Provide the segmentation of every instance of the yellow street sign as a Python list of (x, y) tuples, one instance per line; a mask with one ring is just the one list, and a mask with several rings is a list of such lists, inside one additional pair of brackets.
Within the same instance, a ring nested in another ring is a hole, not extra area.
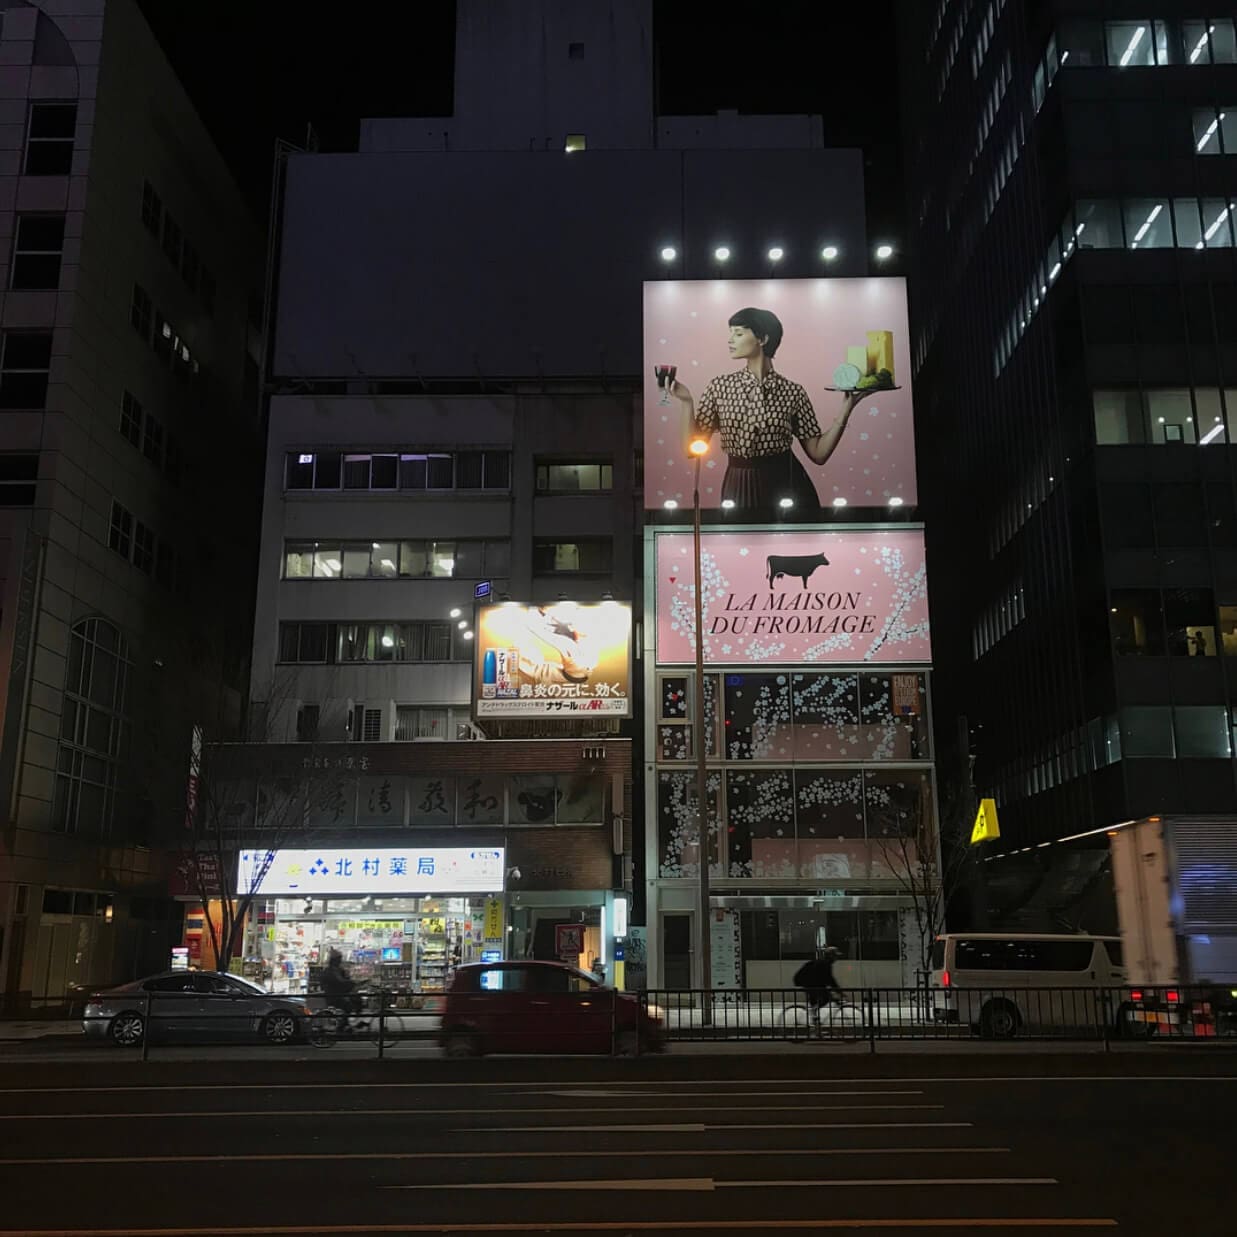
[(985, 798), (981, 802), (971, 835), (971, 844), (973, 845), (986, 841), (994, 840), (1000, 837), (1000, 832), (995, 799)]

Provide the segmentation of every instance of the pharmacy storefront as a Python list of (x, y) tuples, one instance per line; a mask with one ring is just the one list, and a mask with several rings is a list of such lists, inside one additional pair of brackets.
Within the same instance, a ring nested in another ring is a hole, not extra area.
[(410, 995), (442, 993), (456, 965), (502, 959), (506, 933), (504, 892), (506, 848), (500, 847), (374, 847), (240, 852), (238, 865), (237, 892), (256, 891), (244, 949), (243, 972), (277, 993), (316, 991), (330, 950), (338, 950), (354, 979)]

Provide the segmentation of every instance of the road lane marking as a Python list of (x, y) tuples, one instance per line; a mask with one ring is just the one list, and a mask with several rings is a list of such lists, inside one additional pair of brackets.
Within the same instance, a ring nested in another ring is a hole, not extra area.
[[(527, 1107), (430, 1109), (426, 1108), (358, 1109), (214, 1110), (163, 1111), (119, 1113), (111, 1112), (0, 1114), (0, 1121), (29, 1121), (102, 1119), (111, 1120), (219, 1117), (264, 1117), (281, 1119), (308, 1116), (368, 1117), (379, 1116), (400, 1116), (421, 1117), (451, 1115), (492, 1115), (499, 1113), (569, 1114), (572, 1110), (560, 1106), (550, 1107)], [(944, 1104), (927, 1104), (759, 1105), (731, 1105), (687, 1104), (678, 1107), (691, 1111), (816, 1112), (834, 1110), (886, 1111), (891, 1110), (943, 1110)], [(667, 1106), (637, 1106), (625, 1105), (591, 1109), (592, 1112), (664, 1112)]]
[(612, 1221), (552, 1221), (401, 1223), (330, 1225), (282, 1225), (202, 1228), (0, 1229), (0, 1237), (283, 1237), (386, 1233), (403, 1234), (424, 1233), (611, 1232), (700, 1230), (766, 1232), (776, 1230), (823, 1231), (849, 1231), (869, 1229), (1056, 1229), (1117, 1228), (1117, 1220), (1110, 1218), (903, 1218), (704, 1220), (687, 1219)]
[(794, 1130), (831, 1129), (882, 1129), (973, 1128), (973, 1122), (873, 1122), (766, 1124), (730, 1123), (704, 1123), (689, 1125), (661, 1124), (638, 1125), (584, 1125), (550, 1126), (534, 1125), (475, 1127), (457, 1127), (450, 1132), (474, 1135), (482, 1133), (537, 1132), (610, 1132), (626, 1130), (641, 1130), (645, 1132), (700, 1132), (714, 1130)]
[(716, 1188), (757, 1188), (774, 1187), (778, 1188), (847, 1187), (877, 1187), (1000, 1186), (1058, 1185), (1058, 1179), (1050, 1177), (982, 1177), (960, 1178), (930, 1177), (918, 1178), (783, 1180), (717, 1181)]
[[(236, 1162), (327, 1161), (391, 1161), (493, 1158), (497, 1159), (646, 1157), (652, 1153), (658, 1157), (683, 1156), (706, 1157), (769, 1155), (785, 1156), (948, 1155), (1008, 1154), (1012, 1150), (1006, 1147), (822, 1148), (749, 1148), (669, 1149), (641, 1147), (634, 1149), (520, 1151), (384, 1152), (221, 1154), (142, 1156), (103, 1156), (0, 1159), (0, 1167), (29, 1166), (156, 1164)], [(662, 1130), (668, 1127), (620, 1127), (615, 1130)], [(703, 1132), (705, 1127), (683, 1127), (684, 1132)]]
[(721, 1189), (782, 1188), (849, 1188), (928, 1187), (1057, 1185), (1057, 1179), (1049, 1177), (879, 1178), (792, 1180), (722, 1181), (707, 1176), (704, 1178), (605, 1179), (590, 1178), (575, 1180), (510, 1182), (435, 1183), (382, 1186), (386, 1190), (413, 1191), (447, 1190), (600, 1191), (660, 1190), (683, 1191), (713, 1191)]
[[(835, 1090), (821, 1091), (796, 1089), (792, 1094), (797, 1097), (819, 1096), (830, 1097), (862, 1096), (867, 1097), (899, 1097), (923, 1095), (923, 1089), (875, 1091), (869, 1090)], [(550, 1090), (544, 1094), (569, 1098), (589, 1098), (643, 1096), (658, 1096), (666, 1098), (665, 1092), (657, 1089), (640, 1091), (591, 1090)], [(730, 1098), (741, 1096), (754, 1096), (769, 1097), (768, 1090), (754, 1091), (728, 1091), (724, 1094)], [(735, 1085), (747, 1085), (740, 1081)]]
[(699, 1191), (712, 1192), (715, 1188), (714, 1178), (692, 1178), (618, 1179), (607, 1180), (586, 1179), (559, 1181), (513, 1182), (509, 1183), (490, 1182), (458, 1184), (442, 1183), (385, 1186), (380, 1188), (388, 1190), (417, 1191), (434, 1190), (492, 1190), (559, 1191), (572, 1190), (601, 1191)]
[[(0, 1095), (47, 1094), (92, 1094), (235, 1091), (331, 1090), (470, 1089), (487, 1088), (493, 1090), (533, 1088), (544, 1090), (545, 1082), (494, 1080), (481, 1082), (352, 1082), (181, 1084), (89, 1087), (53, 1086), (0, 1088)], [(957, 1076), (846, 1078), (847, 1085), (911, 1084), (1022, 1083), (1063, 1082), (1067, 1083), (1116, 1082), (1187, 1082), (1198, 1083), (1237, 1082), (1236, 1073), (1209, 1075), (1105, 1075), (1099, 1076), (1071, 1075)], [(652, 1080), (658, 1087), (681, 1086), (770, 1086), (801, 1087), (805, 1080), (801, 1078), (756, 1079), (731, 1078), (727, 1079), (680, 1079)], [(558, 1083), (560, 1087), (602, 1085), (609, 1087), (649, 1087), (650, 1080), (608, 1080), (603, 1083)], [(806, 1079), (810, 1082), (825, 1082), (829, 1079)]]

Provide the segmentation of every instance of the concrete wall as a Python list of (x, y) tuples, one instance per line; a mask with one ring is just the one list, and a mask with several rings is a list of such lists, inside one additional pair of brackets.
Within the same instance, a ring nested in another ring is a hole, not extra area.
[[(770, 275), (765, 253), (772, 243), (787, 249), (778, 276), (823, 274), (819, 251), (828, 242), (842, 250), (829, 274), (858, 275), (866, 272), (861, 154), (854, 150), (588, 150), (578, 155), (538, 152), (302, 155), (289, 160), (275, 365), (277, 375), (407, 377), (632, 375), (641, 372), (641, 285), (646, 278), (714, 278), (713, 248), (724, 241), (733, 251), (725, 273), (735, 279)], [(677, 247), (681, 259), (666, 265), (658, 255), (666, 244)]]

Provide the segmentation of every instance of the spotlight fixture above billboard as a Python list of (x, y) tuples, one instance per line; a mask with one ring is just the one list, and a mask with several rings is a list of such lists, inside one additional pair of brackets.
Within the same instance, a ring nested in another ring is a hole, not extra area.
[(523, 718), (572, 717), (588, 714), (630, 717), (630, 662), (631, 606), (612, 601), (589, 605), (565, 601), (552, 604), (528, 606), (512, 603), (483, 607), (478, 614), (473, 700), (477, 717)]

